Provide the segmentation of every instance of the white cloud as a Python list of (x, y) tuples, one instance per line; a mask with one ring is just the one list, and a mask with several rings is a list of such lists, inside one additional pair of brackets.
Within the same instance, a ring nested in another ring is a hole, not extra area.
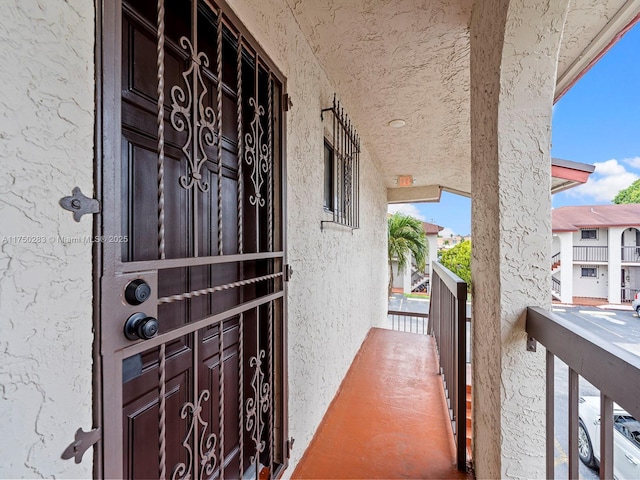
[(631, 158), (625, 159), (622, 162), (634, 168), (640, 168), (640, 156), (639, 156)]
[[(604, 162), (595, 162), (595, 171), (590, 175), (586, 184), (574, 188), (567, 191), (566, 194), (571, 197), (584, 197), (591, 198), (596, 201), (605, 202), (610, 202), (619, 191), (629, 186), (640, 177), (635, 173), (629, 171), (621, 163), (614, 159), (611, 159)], [(640, 166), (640, 158), (639, 157), (622, 161), (634, 167), (633, 162), (637, 162)]]
[(420, 212), (413, 204), (388, 204), (388, 213), (394, 214), (392, 213), (400, 212), (404, 214), (409, 215), (422, 221), (427, 221), (425, 217)]
[(450, 235), (457, 236), (457, 235), (451, 228), (447, 227), (446, 227), (441, 231), (439, 232), (439, 236), (445, 238), (449, 238), (452, 236)]
[(627, 173), (625, 167), (619, 163), (616, 159), (612, 159), (602, 162), (598, 162), (594, 163), (595, 169), (595, 174), (602, 176), (612, 176), (621, 175)]

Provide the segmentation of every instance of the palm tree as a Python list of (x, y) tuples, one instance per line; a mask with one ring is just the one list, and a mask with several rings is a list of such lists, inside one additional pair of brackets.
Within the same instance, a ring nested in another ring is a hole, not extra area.
[(392, 262), (397, 260), (398, 272), (404, 271), (407, 265), (407, 259), (409, 252), (413, 256), (419, 269), (424, 270), (428, 253), (428, 245), (425, 232), (421, 221), (413, 217), (397, 212), (388, 217), (388, 244), (389, 280), (389, 295), (391, 295), (393, 283), (393, 273)]

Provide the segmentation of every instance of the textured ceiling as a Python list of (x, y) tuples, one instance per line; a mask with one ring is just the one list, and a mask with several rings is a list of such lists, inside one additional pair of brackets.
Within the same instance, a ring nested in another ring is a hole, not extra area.
[[(470, 193), (469, 28), (473, 0), (286, 0), (315, 54), (333, 82), (367, 149), (379, 166), (387, 187), (395, 188), (397, 175), (413, 174), (415, 187), (433, 185), (460, 192)], [(590, 39), (597, 35), (621, 7), (625, 0), (574, 0), (568, 17), (565, 38), (560, 54), (560, 73), (569, 69), (582, 54)], [(390, 121), (399, 118), (406, 121), (406, 126), (397, 130), (387, 125)]]
[[(639, 2), (635, 0), (573, 0), (564, 27), (563, 38), (559, 55), (557, 78), (561, 80), (565, 74), (571, 75), (574, 64), (581, 71), (580, 65), (584, 68), (608, 43), (612, 35), (628, 24), (630, 17), (634, 16), (640, 8)], [(614, 31), (604, 34), (602, 39), (598, 39), (598, 35), (610, 24)], [(613, 25), (619, 11), (622, 15), (617, 25)], [(595, 50), (588, 49), (589, 45), (593, 39), (597, 39), (594, 43)], [(566, 79), (570, 82), (573, 79)]]
[[(394, 187), (397, 174), (412, 173), (416, 185), (448, 185), (454, 188), (468, 189), (470, 184), (469, 166), (470, 152), (469, 109), (469, 51), (468, 24), (471, 8), (471, 1), (369, 0), (287, 0), (311, 46), (341, 95), (363, 141), (380, 166), (387, 186)], [(388, 122), (397, 118), (405, 119), (406, 126), (399, 129), (389, 127)], [(449, 168), (433, 172), (434, 166), (447, 164)]]

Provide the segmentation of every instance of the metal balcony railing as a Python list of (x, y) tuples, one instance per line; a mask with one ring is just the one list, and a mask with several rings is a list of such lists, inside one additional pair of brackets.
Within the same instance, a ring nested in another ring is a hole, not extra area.
[(625, 287), (621, 287), (621, 302), (624, 303), (630, 303), (635, 299), (635, 295), (640, 291), (639, 289)]
[(552, 277), (552, 291), (556, 292), (557, 294), (561, 294), (561, 281), (554, 277)]
[(388, 318), (391, 323), (391, 330), (428, 335), (428, 321), (429, 315), (426, 313), (411, 312), (388, 310)]
[(411, 280), (412, 284), (419, 280), (423, 278), (426, 274), (425, 272), (421, 271), (414, 267), (412, 267), (412, 273)]
[(600, 478), (613, 478), (613, 438), (614, 430), (613, 401), (636, 418), (640, 418), (640, 358), (616, 345), (605, 341), (594, 333), (539, 307), (531, 307), (527, 309), (526, 328), (527, 333), (546, 348), (546, 474), (549, 479), (554, 479), (554, 398), (555, 394), (554, 379), (554, 363), (556, 357), (569, 366), (568, 396), (569, 400), (568, 416), (569, 438), (568, 478), (578, 478), (578, 435), (579, 375), (601, 391), (600, 411)]
[(623, 263), (640, 263), (640, 246), (622, 246), (621, 259)]
[(437, 262), (433, 262), (433, 267), (431, 291), (429, 333), (434, 335), (439, 359), (440, 369), (443, 379), (444, 387), (449, 409), (450, 418), (456, 444), (456, 458), (458, 470), (467, 470), (466, 443), (466, 403), (467, 315), (466, 303), (467, 299), (467, 285), (464, 281)]
[(608, 262), (608, 246), (573, 246), (573, 257), (574, 261), (583, 262)]

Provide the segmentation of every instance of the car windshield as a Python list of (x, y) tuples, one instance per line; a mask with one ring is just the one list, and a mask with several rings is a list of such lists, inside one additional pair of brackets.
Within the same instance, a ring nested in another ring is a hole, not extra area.
[(617, 430), (634, 443), (636, 447), (640, 448), (640, 422), (633, 417), (625, 415), (621, 415), (615, 419), (615, 425)]

